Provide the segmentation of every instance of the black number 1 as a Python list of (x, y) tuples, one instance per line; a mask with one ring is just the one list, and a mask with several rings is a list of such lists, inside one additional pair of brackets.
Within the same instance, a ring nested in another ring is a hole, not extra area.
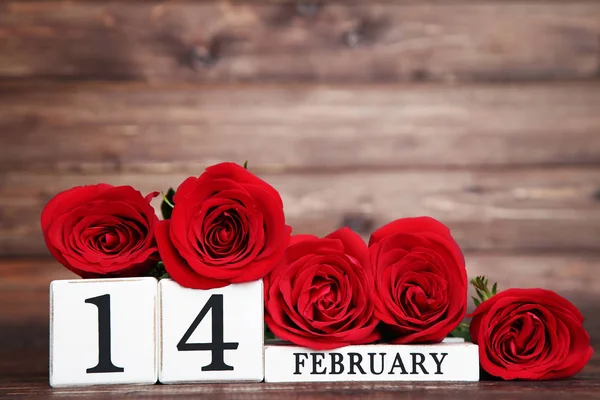
[[(212, 360), (210, 364), (201, 368), (202, 371), (231, 371), (235, 368), (224, 363), (224, 350), (234, 350), (238, 348), (239, 343), (235, 342), (224, 343), (223, 299), (223, 295), (219, 294), (214, 294), (209, 299), (183, 336), (177, 346), (178, 351), (211, 351), (211, 358)], [(210, 343), (187, 343), (188, 340), (203, 319), (212, 308), (212, 339)]]
[(84, 302), (96, 305), (98, 309), (98, 364), (94, 367), (86, 369), (86, 373), (101, 373), (124, 372), (124, 368), (116, 367), (111, 360), (111, 336), (110, 313), (110, 294), (106, 294), (97, 297), (86, 299)]

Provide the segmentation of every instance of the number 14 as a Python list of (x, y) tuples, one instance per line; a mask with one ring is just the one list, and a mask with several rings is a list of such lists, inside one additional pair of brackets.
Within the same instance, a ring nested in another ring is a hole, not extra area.
[[(177, 345), (178, 351), (211, 351), (211, 364), (201, 367), (201, 371), (233, 371), (235, 367), (227, 365), (224, 361), (224, 350), (237, 350), (239, 342), (224, 342), (224, 321), (223, 294), (213, 294), (194, 320)], [(111, 361), (111, 334), (110, 311), (110, 295), (104, 295), (88, 299), (84, 302), (96, 305), (98, 309), (98, 363), (95, 367), (86, 369), (86, 373), (111, 373), (124, 372), (124, 368), (116, 367)], [(190, 337), (207, 314), (212, 310), (212, 341), (208, 343), (187, 343)]]

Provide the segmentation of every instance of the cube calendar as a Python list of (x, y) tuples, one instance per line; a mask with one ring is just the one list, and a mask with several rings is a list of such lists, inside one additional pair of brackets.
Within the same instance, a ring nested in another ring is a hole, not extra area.
[(479, 377), (478, 346), (456, 338), (447, 338), (443, 343), (430, 345), (400, 345), (380, 344), (349, 346), (327, 351), (317, 351), (301, 347), (279, 340), (264, 342), (264, 297), (262, 280), (206, 290), (184, 288), (171, 279), (137, 278), (70, 280), (52, 282), (50, 288), (50, 386), (57, 387), (108, 384), (153, 384), (159, 381), (164, 384), (226, 382), (274, 382), (415, 381), (477, 381)]
[(52, 282), (50, 288), (50, 385), (54, 387), (103, 384), (154, 384), (157, 380), (157, 280), (153, 278), (120, 278), (115, 279), (65, 280)]
[(159, 284), (160, 328), (161, 332), (159, 378), (160, 383), (239, 381), (261, 382), (263, 378), (263, 354), (264, 334), (263, 301), (263, 280), (245, 283), (233, 284), (222, 288), (207, 290), (199, 290), (184, 288), (170, 279), (162, 279)]
[(292, 345), (278, 344), (265, 346), (265, 382), (279, 383), (284, 382), (323, 382), (374, 381), (479, 381), (478, 346), (471, 343), (462, 343), (456, 340), (451, 340), (445, 343), (425, 345), (396, 345), (382, 344), (347, 346), (342, 348), (325, 351), (317, 351)]

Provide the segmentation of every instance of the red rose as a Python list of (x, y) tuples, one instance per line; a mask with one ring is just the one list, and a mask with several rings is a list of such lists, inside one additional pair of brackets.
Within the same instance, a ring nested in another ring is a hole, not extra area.
[(291, 230), (285, 223), (282, 200), (278, 192), (271, 186), (245, 169), (233, 163), (222, 163), (208, 168), (199, 178), (191, 177), (184, 181), (176, 191), (171, 219), (159, 222), (156, 234), (160, 253), (166, 269), (172, 278), (184, 287), (203, 289), (222, 287), (229, 284), (256, 280), (265, 276), (280, 260), (289, 241)]
[(507, 380), (519, 379), (534, 380), (561, 379), (575, 375), (583, 368), (592, 355), (589, 336), (582, 325), (584, 318), (575, 306), (565, 299), (551, 291), (540, 289), (508, 289), (497, 294), (480, 304), (472, 315), (473, 319), (470, 324), (470, 334), (474, 343), (478, 344), (481, 367), (491, 375)]
[(376, 315), (383, 321), (382, 329), (385, 338), (392, 343), (434, 343), (442, 341), (460, 323), (466, 314), (467, 280), (464, 258), (459, 247), (452, 237), (448, 228), (440, 222), (428, 217), (399, 219), (384, 226), (372, 234), (369, 247), (376, 289), (375, 294)]
[(106, 184), (75, 187), (60, 193), (48, 202), (41, 215), (41, 225), (46, 244), (52, 255), (68, 269), (84, 278), (142, 275), (154, 266), (158, 260), (154, 232), (155, 225), (158, 221), (153, 208), (148, 202), (158, 193), (153, 193), (144, 198), (141, 193), (129, 186), (113, 186)]
[(284, 261), (265, 279), (265, 321), (273, 333), (278, 337), (312, 349), (331, 349), (353, 344), (363, 344), (372, 342), (379, 338), (376, 329), (378, 321), (374, 316), (373, 291), (373, 280), (370, 274), (368, 251), (366, 244), (358, 235), (347, 228), (343, 228), (321, 239), (311, 235), (293, 236), (291, 245), (286, 249)]

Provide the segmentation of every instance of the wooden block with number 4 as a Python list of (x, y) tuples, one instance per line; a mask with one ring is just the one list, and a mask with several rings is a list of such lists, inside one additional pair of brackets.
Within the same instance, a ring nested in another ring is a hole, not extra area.
[(159, 281), (159, 307), (161, 336), (159, 364), (159, 382), (166, 383), (235, 381), (262, 382), (264, 374), (263, 351), (264, 338), (263, 295), (263, 280), (231, 285), (221, 288), (208, 290), (186, 289), (169, 279)]
[(50, 288), (50, 385), (54, 387), (107, 384), (154, 384), (157, 380), (157, 296), (158, 284), (155, 278), (124, 278), (118, 279), (64, 280), (51, 282)]

